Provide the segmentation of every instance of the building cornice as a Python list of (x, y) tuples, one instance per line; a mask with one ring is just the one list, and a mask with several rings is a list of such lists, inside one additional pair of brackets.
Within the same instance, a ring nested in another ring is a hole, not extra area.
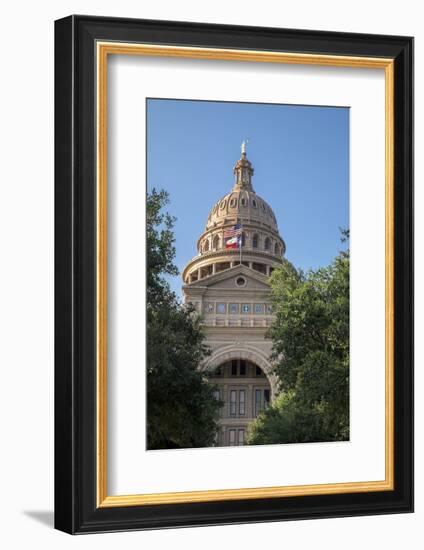
[[(207, 265), (212, 260), (219, 260), (223, 262), (227, 261), (230, 262), (239, 260), (240, 256), (240, 251), (237, 249), (220, 249), (218, 250), (210, 251), (194, 257), (186, 264), (181, 275), (184, 281), (188, 271), (192, 269), (197, 264)], [(258, 261), (264, 261), (271, 266), (281, 265), (283, 263), (283, 259), (279, 256), (274, 255), (273, 253), (251, 248), (242, 248), (242, 260), (255, 262)]]

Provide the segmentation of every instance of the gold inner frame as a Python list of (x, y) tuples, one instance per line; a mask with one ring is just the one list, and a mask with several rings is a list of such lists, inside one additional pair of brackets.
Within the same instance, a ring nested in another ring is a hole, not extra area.
[[(98, 41), (97, 49), (97, 228), (97, 342), (97, 507), (108, 507), (199, 502), (314, 495), (385, 491), (394, 489), (394, 137), (394, 60), (389, 58), (379, 58), (292, 53), (245, 50), (170, 46)], [(385, 73), (385, 297), (385, 480), (375, 481), (249, 488), (108, 496), (107, 487), (107, 64), (109, 55), (129, 55), (190, 58), (326, 66), (384, 69)]]

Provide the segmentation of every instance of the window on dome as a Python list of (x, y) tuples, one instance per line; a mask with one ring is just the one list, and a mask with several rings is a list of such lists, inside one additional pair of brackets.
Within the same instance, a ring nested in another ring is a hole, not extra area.
[(252, 238), (252, 247), (254, 248), (258, 248), (258, 241), (259, 239), (258, 234), (254, 234)]
[(279, 245), (276, 242), (274, 249), (274, 253), (277, 255), (281, 254), (280, 253)]
[(209, 251), (209, 240), (205, 240), (203, 249), (205, 253), (206, 252)]
[(219, 235), (216, 235), (213, 240), (213, 249), (215, 250), (219, 249), (220, 241)]
[(271, 246), (271, 242), (269, 238), (267, 237), (266, 236), (264, 243), (264, 249), (268, 251), (270, 250)]

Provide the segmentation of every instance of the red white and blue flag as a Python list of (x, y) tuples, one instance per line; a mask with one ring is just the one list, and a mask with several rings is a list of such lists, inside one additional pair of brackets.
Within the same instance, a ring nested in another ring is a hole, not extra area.
[(224, 230), (224, 239), (228, 239), (225, 243), (225, 248), (239, 248), (241, 244), (242, 234), (241, 224), (237, 224), (233, 227)]

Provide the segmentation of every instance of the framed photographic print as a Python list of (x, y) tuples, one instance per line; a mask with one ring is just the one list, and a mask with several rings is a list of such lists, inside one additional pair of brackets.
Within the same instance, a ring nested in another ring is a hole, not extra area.
[(55, 526), (62, 531), (78, 533), (405, 512), (413, 510), (413, 274), (413, 179), (412, 106), (413, 38), (403, 37), (76, 16), (55, 21), (55, 280)]

